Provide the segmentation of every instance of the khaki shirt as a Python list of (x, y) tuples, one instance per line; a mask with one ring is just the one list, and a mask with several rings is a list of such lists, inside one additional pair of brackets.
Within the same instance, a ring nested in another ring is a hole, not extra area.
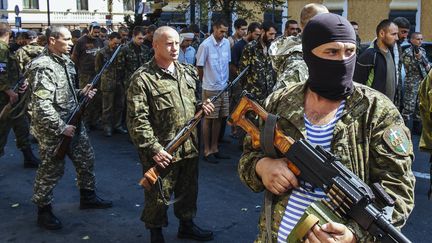
[[(153, 58), (151, 61), (145, 64), (135, 72), (131, 79), (131, 83), (127, 93), (127, 125), (133, 142), (137, 148), (142, 162), (146, 166), (152, 166), (154, 163), (151, 158), (169, 143), (185, 124), (186, 122), (194, 116), (196, 110), (195, 83), (198, 79), (197, 71), (193, 66), (186, 64), (181, 64), (175, 61), (175, 75), (158, 67)], [(196, 131), (193, 131), (192, 135), (173, 155), (177, 161), (186, 158), (198, 157), (198, 143)]]

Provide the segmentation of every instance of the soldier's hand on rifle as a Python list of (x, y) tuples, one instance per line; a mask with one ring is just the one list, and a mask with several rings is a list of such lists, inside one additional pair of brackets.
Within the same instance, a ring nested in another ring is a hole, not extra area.
[(167, 167), (171, 161), (172, 160), (172, 156), (169, 153), (162, 149), (162, 150), (158, 152), (154, 157), (153, 155), (153, 159), (157, 164), (163, 168)]
[(205, 114), (205, 115), (209, 115), (213, 112), (215, 107), (214, 107), (213, 103), (211, 103), (210, 99), (208, 99), (203, 103), (202, 107)]
[(274, 159), (268, 157), (264, 157), (257, 162), (255, 169), (258, 176), (260, 176), (263, 183), (267, 190), (277, 195), (281, 195), (291, 189), (299, 187), (299, 183), (296, 177), (293, 172), (289, 169), (287, 165), (288, 161), (286, 158)]
[(25, 92), (27, 90), (28, 86), (28, 82), (26, 81), (24, 81), (21, 85), (18, 90), (18, 93), (21, 94)]
[(69, 137), (73, 137), (75, 133), (76, 127), (72, 125), (67, 125), (64, 131), (63, 132), (64, 135)]
[(19, 97), (18, 98), (18, 94), (16, 93), (11, 89), (4, 91), (9, 97), (9, 101), (12, 105), (13, 104), (17, 102)]
[(320, 227), (316, 225), (306, 234), (306, 238), (304, 242), (309, 243), (330, 242), (353, 243), (357, 242), (356, 238), (352, 232), (344, 225), (337, 223), (331, 222), (326, 224), (325, 224)]
[(81, 91), (83, 95), (91, 99), (93, 98), (97, 91), (97, 89), (91, 89), (92, 84), (88, 84), (81, 90), (83, 91)]

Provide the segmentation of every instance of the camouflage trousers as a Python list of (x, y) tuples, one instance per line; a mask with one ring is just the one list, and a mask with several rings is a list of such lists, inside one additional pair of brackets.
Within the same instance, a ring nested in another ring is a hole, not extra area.
[[(11, 129), (14, 131), (16, 139), (16, 145), (18, 149), (22, 149), (26, 148), (30, 146), (29, 137), (29, 125), (27, 117), (25, 114), (23, 114), (17, 117), (12, 117), (16, 114), (10, 114), (8, 118), (0, 122), (0, 158), (4, 153), (4, 148), (7, 143), (8, 135)], [(9, 97), (2, 92), (0, 95), (0, 112), (9, 102)]]
[(111, 128), (109, 129), (121, 127), (122, 123), (122, 116), (125, 104), (125, 92), (122, 84), (118, 83), (114, 91), (106, 92), (102, 92), (102, 102), (103, 106), (102, 113), (102, 120), (104, 128)]
[[(198, 157), (194, 158), (186, 159), (174, 163), (172, 169), (162, 180), (164, 196), (168, 199), (173, 193), (176, 198), (182, 196), (184, 197), (174, 204), (174, 212), (177, 218), (181, 220), (189, 220), (194, 218), (196, 214), (197, 208), (196, 204), (198, 191)], [(164, 203), (159, 192), (155, 189), (151, 191), (145, 191), (145, 204), (141, 219), (147, 228), (167, 227), (168, 223), (167, 211), (168, 207)], [(144, 166), (144, 172), (148, 170), (151, 167)]]
[[(54, 158), (54, 151), (60, 138), (50, 139), (43, 137), (41, 138), (37, 137), (40, 148), (40, 159), (42, 161), (37, 170), (34, 186), (34, 191), (32, 201), (39, 206), (44, 206), (50, 204), (53, 199), (53, 190), (64, 173), (65, 165), (65, 160), (58, 160)], [(71, 160), (76, 170), (77, 176), (77, 186), (81, 189), (85, 189), (94, 190), (95, 186), (94, 163), (94, 153), (88, 137), (85, 130), (81, 124), (79, 135), (77, 132), (71, 143), (67, 155)]]
[(419, 95), (418, 97), (419, 88), (421, 80), (407, 79), (405, 81), (404, 89), (404, 93), (402, 107), (402, 111), (401, 113), (404, 120), (407, 121), (414, 115), (413, 120), (417, 120), (416, 121), (420, 120), (419, 105)]
[[(95, 126), (97, 125), (102, 114), (102, 93), (99, 88), (101, 86), (99, 85), (96, 87), (98, 90), (96, 94), (93, 98), (88, 106), (85, 111), (83, 119), (85, 125)], [(84, 88), (88, 83), (92, 81), (92, 78), (96, 75), (94, 74), (79, 74), (79, 85), (80, 89)]]

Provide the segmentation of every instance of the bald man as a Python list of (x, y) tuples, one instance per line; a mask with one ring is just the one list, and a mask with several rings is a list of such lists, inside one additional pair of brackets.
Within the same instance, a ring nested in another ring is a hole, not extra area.
[[(193, 223), (193, 219), (196, 215), (198, 186), (198, 143), (197, 130), (193, 131), (190, 137), (172, 154), (167, 153), (164, 148), (174, 137), (187, 121), (194, 116), (198, 102), (195, 95), (196, 83), (198, 79), (197, 71), (194, 66), (187, 64), (182, 64), (177, 61), (179, 53), (179, 35), (173, 28), (165, 26), (157, 29), (154, 34), (153, 40), (154, 58), (139, 68), (131, 78), (131, 83), (127, 93), (127, 123), (131, 138), (139, 153), (144, 172), (157, 164), (163, 168), (170, 166), (169, 172), (162, 180), (163, 196), (156, 191), (145, 191), (145, 204), (141, 219), (150, 231), (151, 235), (151, 242), (164, 242), (162, 228), (168, 225), (167, 211), (168, 206), (164, 203), (165, 199), (169, 199), (173, 193), (176, 198), (183, 198), (174, 204), (174, 213), (180, 221), (177, 238), (188, 238), (203, 241), (213, 240), (213, 232), (203, 230)], [(202, 107), (208, 115), (215, 108), (207, 100)]]

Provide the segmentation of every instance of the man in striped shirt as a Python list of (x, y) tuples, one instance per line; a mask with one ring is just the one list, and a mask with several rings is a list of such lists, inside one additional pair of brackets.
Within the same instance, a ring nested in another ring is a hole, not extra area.
[[(399, 228), (404, 225), (414, 206), (414, 187), (415, 179), (411, 170), (413, 155), (412, 144), (409, 133), (398, 111), (391, 101), (382, 94), (365, 86), (353, 82), (352, 78), (356, 59), (356, 38), (353, 28), (345, 18), (331, 13), (325, 13), (313, 17), (305, 27), (302, 40), (303, 56), (309, 70), (309, 79), (304, 83), (297, 83), (275, 92), (266, 99), (265, 108), (268, 112), (279, 116), (278, 126), (284, 133), (296, 140), (305, 139), (315, 145), (320, 145), (340, 158), (342, 163), (367, 184), (379, 183), (396, 202), (388, 215), (394, 225)], [(317, 188), (312, 188), (307, 181), (299, 181), (288, 167), (286, 158), (269, 158), (262, 151), (251, 148), (251, 137), (247, 137), (238, 169), (241, 180), (255, 192), (267, 190), (273, 193), (271, 216), (267, 219), (262, 211), (259, 226), (260, 232), (255, 242), (287, 242), (288, 237), (308, 206), (317, 200), (326, 199), (324, 192)], [(316, 225), (305, 235), (304, 242), (367, 242), (373, 238), (355, 223), (345, 225), (331, 222), (320, 227)], [(265, 220), (272, 221), (267, 232)], [(271, 239), (267, 240), (268, 231)]]

